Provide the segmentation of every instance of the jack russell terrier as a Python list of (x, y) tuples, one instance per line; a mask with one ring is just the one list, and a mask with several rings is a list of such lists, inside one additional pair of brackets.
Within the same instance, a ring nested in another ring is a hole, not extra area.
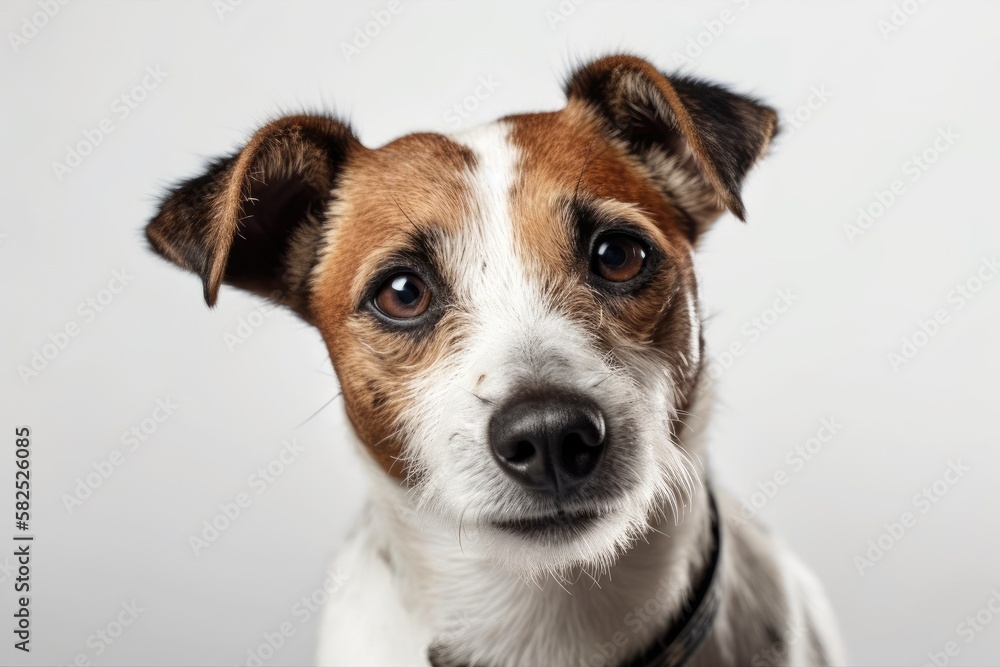
[(213, 306), (224, 282), (284, 304), (321, 332), (336, 371), (355, 440), (371, 472), (373, 498), (333, 565), (348, 579), (330, 598), (320, 629), (319, 663), (339, 665), (426, 665), (456, 667), (819, 665), (842, 661), (834, 618), (815, 577), (767, 531), (742, 517), (737, 504), (714, 491), (701, 462), (708, 387), (694, 260), (698, 239), (725, 210), (744, 218), (740, 184), (776, 132), (776, 111), (753, 99), (686, 76), (666, 76), (641, 58), (618, 54), (590, 62), (568, 77), (564, 109), (515, 115), (455, 136), (413, 133), (375, 149), (363, 146), (346, 124), (326, 115), (289, 115), (262, 126), (239, 152), (210, 162), (203, 174), (172, 187), (145, 232), (156, 253), (201, 277), (206, 302)]

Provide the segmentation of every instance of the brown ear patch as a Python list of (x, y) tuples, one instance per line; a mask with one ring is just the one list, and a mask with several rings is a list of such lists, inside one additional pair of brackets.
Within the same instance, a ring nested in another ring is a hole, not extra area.
[(720, 86), (683, 76), (666, 76), (645, 60), (627, 55), (615, 55), (595, 60), (574, 72), (565, 87), (568, 98), (580, 100), (590, 105), (605, 119), (608, 129), (627, 144), (649, 167), (667, 194), (704, 225), (725, 207), (744, 220), (745, 212), (740, 195), (741, 184), (748, 170), (765, 151), (777, 128), (777, 115), (774, 110), (749, 97), (733, 93)]
[(259, 129), (239, 153), (212, 161), (204, 174), (178, 184), (165, 197), (158, 212), (145, 230), (152, 248), (167, 259), (201, 276), (207, 304), (214, 305), (223, 281), (274, 298), (306, 316), (306, 280), (321, 225), (322, 212), (349, 152), (361, 147), (346, 126), (331, 117), (313, 115), (298, 115), (281, 118)]

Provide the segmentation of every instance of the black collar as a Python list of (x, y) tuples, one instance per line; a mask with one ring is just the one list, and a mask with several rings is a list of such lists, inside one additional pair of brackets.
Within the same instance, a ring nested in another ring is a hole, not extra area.
[(714, 496), (710, 488), (705, 487), (712, 516), (713, 545), (708, 562), (703, 569), (700, 579), (696, 582), (683, 614), (645, 651), (621, 667), (680, 667), (686, 664), (704, 642), (712, 629), (722, 597), (721, 575), (718, 568), (722, 549), (722, 537), (720, 520)]

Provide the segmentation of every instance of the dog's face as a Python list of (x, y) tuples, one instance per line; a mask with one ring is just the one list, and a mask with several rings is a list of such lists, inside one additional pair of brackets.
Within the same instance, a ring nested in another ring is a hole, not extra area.
[(239, 285), (286, 304), (319, 329), (326, 340), (354, 430), (386, 474), (406, 486), (423, 516), (455, 526), (470, 547), (523, 574), (580, 564), (600, 567), (638, 535), (657, 508), (675, 512), (699, 477), (677, 438), (680, 417), (697, 388), (702, 351), (692, 252), (697, 237), (726, 207), (743, 216), (738, 187), (750, 166), (763, 153), (775, 129), (775, 112), (747, 98), (687, 79), (668, 79), (642, 60), (620, 55), (596, 61), (576, 72), (567, 84), (568, 105), (558, 112), (513, 116), (461, 135), (411, 134), (377, 149), (364, 148), (341, 123), (321, 116), (291, 116), (264, 127), (239, 154), (213, 163), (206, 174), (176, 187), (146, 231), (155, 250), (202, 276), (208, 303), (214, 303), (221, 281)]

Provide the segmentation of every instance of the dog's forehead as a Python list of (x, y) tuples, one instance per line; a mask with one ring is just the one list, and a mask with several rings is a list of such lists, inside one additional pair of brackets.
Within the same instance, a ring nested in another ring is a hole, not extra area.
[(659, 231), (669, 235), (677, 215), (627, 152), (612, 140), (584, 106), (571, 104), (561, 111), (511, 116), (457, 135), (411, 134), (353, 157), (344, 171), (331, 212), (332, 220), (317, 273), (320, 281), (330, 281), (356, 297), (385, 254), (411, 246), (415, 238), (425, 234), (460, 241), (464, 235), (482, 235), (485, 225), (500, 225), (512, 235), (520, 261), (553, 265), (557, 253), (565, 250), (568, 230), (560, 216), (560, 207), (576, 196), (621, 202), (636, 207), (658, 223)]
[(476, 168), (477, 159), (473, 151), (445, 135), (422, 133), (403, 136), (377, 149), (364, 151), (350, 160), (337, 194), (346, 207), (335, 222), (346, 231), (380, 235), (389, 234), (394, 238), (398, 233), (412, 230), (413, 225), (455, 227), (467, 214), (467, 174)]

